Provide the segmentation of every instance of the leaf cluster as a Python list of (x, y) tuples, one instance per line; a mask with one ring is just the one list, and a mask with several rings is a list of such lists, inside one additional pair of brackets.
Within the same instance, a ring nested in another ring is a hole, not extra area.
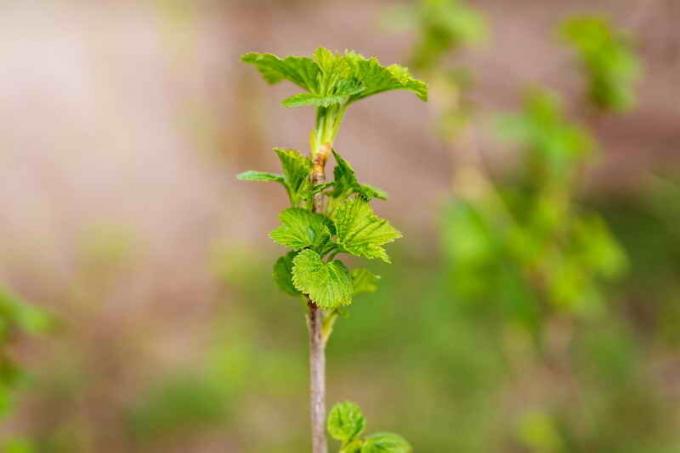
[(413, 92), (422, 100), (427, 100), (427, 88), (424, 82), (414, 78), (405, 67), (398, 65), (383, 66), (376, 58), (367, 58), (353, 51), (347, 51), (343, 54), (336, 53), (324, 48), (318, 48), (311, 57), (291, 56), (281, 58), (273, 54), (252, 52), (244, 55), (241, 59), (246, 63), (254, 65), (268, 83), (274, 84), (286, 80), (305, 90), (283, 100), (283, 105), (289, 107), (311, 106), (317, 109), (316, 127), (311, 139), (313, 154), (321, 145), (331, 145), (337, 135), (347, 107), (357, 101), (384, 92), (396, 90), (405, 90)]
[(437, 97), (438, 121), (438, 129), (442, 137), (448, 140), (455, 140), (463, 134), (469, 124), (474, 106), (467, 94), (474, 78), (468, 69), (456, 66), (454, 56), (464, 49), (482, 41), (487, 37), (487, 26), (485, 18), (477, 9), (470, 7), (465, 0), (419, 0), (411, 4), (392, 7), (388, 16), (389, 24), (400, 24), (406, 28), (413, 29), (417, 36), (411, 51), (410, 64), (416, 72), (426, 77)]
[(287, 80), (302, 88), (305, 92), (296, 94), (284, 100), (283, 105), (289, 107), (310, 106), (319, 107), (344, 106), (373, 95), (386, 91), (402, 89), (414, 92), (420, 99), (427, 100), (427, 89), (424, 83), (412, 77), (406, 68), (399, 65), (382, 66), (376, 58), (367, 58), (353, 51), (347, 51), (343, 54), (334, 53), (324, 48), (318, 48), (311, 57), (292, 56), (281, 58), (273, 54), (252, 52), (244, 55), (241, 60), (255, 66), (268, 83), (272, 84)]
[[(309, 183), (312, 166), (309, 158), (293, 150), (276, 150), (283, 167), (283, 174), (276, 174), (248, 171), (237, 176), (242, 180), (276, 182), (281, 184), (286, 188), (293, 206), (282, 211), (279, 216), (280, 225), (269, 234), (274, 242), (290, 249), (288, 253), (277, 260), (274, 266), (274, 279), (281, 289), (291, 295), (307, 294), (316, 304), (325, 309), (334, 309), (351, 304), (354, 295), (375, 290), (378, 277), (362, 267), (351, 271), (336, 256), (342, 253), (369, 259), (378, 259), (389, 263), (390, 259), (384, 246), (402, 236), (387, 220), (376, 215), (369, 202), (374, 199), (386, 199), (385, 191), (358, 182), (355, 172), (348, 162), (334, 151), (336, 163), (333, 181), (314, 187)], [(329, 198), (329, 208), (326, 213), (312, 212), (312, 197), (319, 191)]]
[(592, 102), (599, 108), (609, 111), (621, 111), (628, 110), (634, 103), (635, 99), (634, 84), (640, 74), (640, 64), (628, 37), (623, 33), (615, 29), (607, 19), (601, 17), (585, 16), (578, 16), (567, 19), (561, 26), (560, 36), (576, 53), (578, 59), (586, 71), (588, 82), (588, 94)]
[(334, 405), (329, 414), (327, 421), (327, 429), (330, 435), (341, 443), (340, 453), (412, 453), (412, 447), (404, 438), (396, 434), (387, 432), (381, 432), (361, 437), (365, 427), (366, 421), (359, 406), (351, 402), (343, 402)]

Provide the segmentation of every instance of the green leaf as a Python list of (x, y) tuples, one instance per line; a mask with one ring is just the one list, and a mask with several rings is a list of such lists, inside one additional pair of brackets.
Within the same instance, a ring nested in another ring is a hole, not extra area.
[(351, 402), (343, 402), (334, 405), (329, 414), (327, 421), (327, 429), (330, 435), (335, 439), (340, 441), (344, 444), (350, 442), (363, 432), (365, 425), (365, 419), (359, 406)]
[(396, 64), (386, 67), (382, 66), (378, 60), (374, 58), (368, 59), (357, 53), (347, 52), (346, 57), (354, 68), (353, 73), (365, 86), (364, 90), (351, 97), (350, 103), (382, 92), (401, 89), (414, 92), (419, 99), (427, 101), (427, 87), (425, 83), (413, 77), (410, 73), (407, 68)]
[(288, 208), (280, 213), (279, 217), (282, 224), (270, 233), (271, 239), (281, 245), (297, 250), (308, 247), (319, 247), (326, 243), (330, 238), (331, 234), (328, 219), (319, 214), (311, 212), (301, 208)]
[(338, 153), (334, 150), (332, 151), (336, 161), (336, 165), (334, 169), (334, 190), (330, 195), (334, 197), (339, 197), (351, 193), (358, 182), (354, 171), (350, 164)]
[(337, 164), (334, 170), (334, 189), (331, 195), (336, 198), (348, 195), (352, 193), (357, 193), (367, 201), (376, 198), (383, 200), (387, 200), (387, 193), (377, 188), (367, 185), (359, 184), (354, 170), (346, 160), (333, 149), (333, 153)]
[(384, 432), (382, 433), (376, 433), (367, 437), (361, 449), (361, 453), (410, 453), (413, 451), (411, 445), (402, 437), (396, 434)]
[(273, 276), (276, 283), (279, 287), (281, 289), (289, 295), (296, 296), (302, 294), (294, 287), (292, 280), (293, 259), (298, 253), (294, 251), (280, 257), (275, 263), (273, 271)]
[(238, 180), (246, 181), (267, 182), (277, 182), (285, 185), (284, 181), (284, 177), (281, 175), (267, 172), (255, 171), (250, 170), (236, 175)]
[(324, 264), (319, 254), (312, 250), (307, 249), (300, 252), (293, 260), (293, 283), (296, 289), (306, 294), (319, 306), (324, 309), (331, 309), (350, 304), (353, 290), (351, 276), (345, 265), (337, 259)]
[[(300, 93), (292, 96), (286, 99), (282, 102), (284, 106), (289, 107), (307, 106), (307, 105), (319, 107), (329, 107), (335, 105), (342, 105), (348, 103), (351, 96), (359, 94), (365, 89), (362, 83), (355, 79), (343, 79), (338, 81), (332, 94)], [(327, 70), (321, 69), (325, 72), (332, 71), (329, 69)]]
[(427, 88), (424, 82), (414, 78), (407, 69), (398, 65), (382, 66), (376, 58), (367, 58), (357, 53), (348, 51), (344, 54), (337, 54), (320, 47), (311, 57), (298, 57), (294, 56), (282, 58), (266, 53), (247, 53), (241, 58), (245, 62), (254, 65), (269, 83), (277, 83), (285, 79), (304, 89), (307, 93), (292, 96), (283, 102), (287, 106), (298, 106), (311, 105), (319, 107), (328, 107), (332, 105), (346, 105), (372, 95), (391, 90), (403, 90), (412, 91), (422, 100), (427, 100)]
[(373, 199), (387, 200), (388, 196), (387, 192), (371, 185), (365, 184), (359, 184), (355, 191), (365, 200), (369, 201)]
[(249, 64), (253, 64), (263, 76), (267, 82), (274, 84), (283, 80), (287, 80), (311, 92), (316, 92), (318, 85), (318, 80), (320, 71), (318, 65), (311, 58), (291, 56), (282, 59), (272, 54), (251, 52), (242, 56), (242, 61)]
[(281, 162), (285, 184), (288, 190), (291, 202), (295, 207), (302, 201), (310, 197), (311, 184), (309, 175), (312, 169), (312, 165), (311, 161), (296, 150), (292, 149), (274, 148), (274, 150)]
[(305, 200), (311, 198), (311, 184), (309, 176), (313, 165), (309, 159), (294, 149), (274, 148), (283, 168), (283, 175), (273, 173), (257, 171), (247, 171), (237, 175), (237, 179), (247, 181), (253, 181), (276, 182), (283, 184), (287, 191), (291, 202), (294, 206), (298, 206)]
[(354, 295), (357, 295), (363, 293), (371, 293), (377, 291), (377, 282), (381, 277), (364, 268), (352, 269), (351, 274), (353, 283)]
[(389, 258), (383, 246), (384, 245), (402, 237), (401, 233), (394, 228), (388, 221), (377, 216), (367, 202), (359, 197), (347, 200), (334, 210), (332, 217), (335, 223), (337, 236), (335, 242), (345, 251), (354, 255), (371, 259), (378, 258), (389, 263)]

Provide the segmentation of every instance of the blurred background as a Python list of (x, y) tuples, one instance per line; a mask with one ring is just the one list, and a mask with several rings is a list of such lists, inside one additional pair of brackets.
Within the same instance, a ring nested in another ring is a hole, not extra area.
[(336, 145), (353, 164), (360, 178), (387, 190), (391, 200), (376, 206), (406, 237), (390, 248), (394, 264), (370, 266), (383, 277), (379, 291), (354, 302), (347, 319), (339, 320), (328, 348), (328, 404), (349, 398), (363, 406), (371, 430), (398, 431), (421, 452), (680, 452), (680, 83), (680, 4), (675, 0), (516, 1), (192, 0), (18, 0), (2, 2), (0, 20), (0, 401), (2, 449), (13, 452), (308, 452), (307, 341), (301, 304), (274, 288), (270, 266), (283, 251), (266, 238), (286, 200), (279, 187), (237, 182), (234, 175), (247, 169), (277, 170), (274, 145), (306, 150), (315, 112), (281, 107), (280, 100), (296, 91), (289, 85), (270, 87), (238, 57), (248, 51), (309, 55), (318, 46), (376, 56), (385, 64), (404, 63), (431, 85), (428, 105), (405, 93), (382, 94), (351, 108)]

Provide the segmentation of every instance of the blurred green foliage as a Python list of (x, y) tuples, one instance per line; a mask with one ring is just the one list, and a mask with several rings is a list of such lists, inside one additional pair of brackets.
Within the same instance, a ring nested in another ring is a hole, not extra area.
[(425, 0), (419, 2), (415, 13), (419, 35), (411, 61), (415, 69), (425, 69), (430, 68), (437, 64), (440, 59), (450, 52), (456, 52), (462, 47), (482, 41), (487, 35), (486, 23), (482, 15), (459, 0)]
[[(37, 334), (46, 331), (50, 323), (49, 318), (45, 312), (26, 303), (7, 289), (0, 287), (0, 418), (6, 417), (12, 409), (15, 391), (26, 381), (26, 375), (21, 369), (10, 353), (9, 348), (19, 334)], [(2, 442), (2, 451), (20, 453), (33, 451), (32, 444), (27, 439), (11, 438)]]
[(441, 136), (450, 139), (457, 139), (468, 126), (473, 107), (466, 94), (473, 83), (473, 77), (467, 69), (456, 65), (451, 59), (467, 47), (481, 43), (487, 38), (488, 30), (485, 16), (462, 0), (421, 0), (411, 4), (394, 7), (386, 14), (386, 21), (391, 27), (414, 30), (417, 36), (411, 51), (409, 66), (428, 80), (433, 101), (438, 111), (437, 129)]
[(389, 10), (386, 16), (387, 25), (394, 28), (415, 29), (418, 35), (412, 53), (409, 65), (415, 70), (421, 72), (433, 69), (440, 65), (444, 58), (466, 46), (484, 41), (488, 33), (484, 17), (476, 10), (469, 7), (464, 0), (422, 0), (406, 5), (400, 5)]
[(19, 438), (15, 438), (8, 441), (2, 446), (3, 453), (31, 453), (36, 451), (32, 443), (28, 440)]
[(572, 124), (564, 118), (555, 95), (544, 91), (536, 91), (528, 95), (522, 113), (501, 118), (499, 125), (502, 136), (517, 143), (520, 151), (516, 176), (497, 184), (474, 200), (458, 199), (449, 206), (444, 222), (444, 241), (450, 266), (452, 290), (462, 298), (484, 304), (495, 304), (509, 321), (522, 326), (537, 335), (547, 319), (554, 311), (588, 317), (603, 313), (606, 296), (604, 283), (621, 274), (626, 265), (625, 256), (600, 217), (582, 207), (575, 201), (577, 177), (594, 150), (593, 141), (585, 129)]
[[(476, 188), (468, 187), (447, 205), (442, 225), (444, 258), (440, 294), (431, 300), (434, 315), (424, 327), (431, 333), (441, 330), (442, 344), (427, 343), (418, 354), (440, 350), (441, 363), (451, 363), (443, 377), (450, 386), (455, 382), (468, 392), (464, 397), (449, 386), (435, 396), (447, 407), (450, 425), (467, 434), (447, 444), (430, 431), (421, 438), (412, 437), (416, 445), (438, 451), (519, 451), (542, 452), (603, 451), (666, 451), (676, 440), (664, 416), (676, 416), (659, 398), (658, 388), (648, 381), (649, 362), (632, 339), (632, 326), (622, 319), (622, 310), (610, 302), (614, 282), (630, 267), (625, 252), (597, 211), (585, 206), (579, 192), (581, 177), (595, 156), (597, 147), (588, 130), (566, 118), (556, 94), (536, 89), (527, 96), (521, 113), (502, 116), (497, 123), (501, 138), (516, 145), (518, 153), (512, 170), (502, 178), (490, 178), (476, 159), (461, 159), (462, 171), (475, 173)], [(637, 75), (636, 58), (627, 42), (603, 20), (576, 18), (564, 22), (563, 37), (577, 49), (591, 86), (590, 101), (603, 110), (622, 110), (633, 104), (633, 83)], [(460, 134), (472, 120), (473, 105), (466, 101), (470, 77), (455, 77), (448, 60), (475, 39), (448, 39), (427, 21), (421, 21), (414, 62), (427, 75), (437, 104), (442, 139), (467, 148), (475, 144)], [(419, 3), (423, 9), (446, 5), (454, 13), (459, 2), (423, 2)], [(510, 398), (501, 408), (492, 405), (502, 394)], [(615, 434), (616, 426), (629, 428), (626, 433)], [(522, 379), (528, 379), (529, 388), (522, 388)]]
[(606, 111), (623, 111), (633, 107), (635, 100), (634, 82), (640, 77), (640, 64), (631, 44), (629, 37), (613, 27), (609, 20), (601, 17), (589, 16), (576, 16), (565, 20), (560, 29), (560, 34), (563, 40), (573, 48), (586, 75), (590, 100), (599, 108)]
[(134, 444), (144, 449), (162, 448), (178, 441), (191, 446), (191, 440), (216, 430), (228, 433), (240, 451), (270, 451), (275, 452), (298, 451), (307, 439), (307, 420), (305, 406), (299, 404), (307, 390), (305, 333), (299, 331), (300, 312), (290, 309), (293, 302), (282, 296), (270, 278), (271, 270), (268, 264), (244, 250), (224, 249), (217, 246), (211, 261), (211, 268), (230, 296), (227, 304), (219, 308), (214, 321), (209, 349), (191, 366), (181, 366), (149, 384), (138, 400), (128, 406), (126, 419)]
[(130, 425), (133, 431), (133, 435), (143, 443), (150, 439), (167, 438), (180, 434), (192, 431), (221, 422), (226, 416), (229, 393), (229, 384), (217, 381), (211, 376), (204, 378), (199, 375), (188, 375), (169, 376), (155, 388), (149, 389), (144, 398), (135, 405), (130, 414)]
[(499, 132), (502, 138), (519, 144), (522, 149), (519, 158), (522, 173), (520, 184), (538, 188), (549, 186), (555, 187), (572, 186), (574, 177), (591, 156), (594, 150), (593, 140), (586, 129), (567, 120), (563, 112), (557, 95), (544, 90), (536, 90), (526, 95), (522, 114), (500, 116), (498, 123)]
[(616, 235), (622, 242), (630, 259), (631, 273), (624, 283), (624, 299), (625, 307), (637, 329), (653, 339), (664, 347), (675, 350), (680, 344), (680, 234), (677, 227), (680, 221), (680, 183), (677, 177), (669, 176), (665, 177), (655, 176), (649, 180), (645, 188), (635, 193), (627, 193), (623, 196), (612, 199), (597, 199), (592, 203), (607, 219)]
[(49, 323), (47, 315), (43, 311), (29, 305), (4, 288), (0, 288), (0, 416), (5, 416), (11, 408), (13, 391), (20, 385), (23, 380), (24, 374), (12, 358), (8, 348), (18, 333), (27, 333), (34, 334), (42, 332), (47, 328)]
[(527, 447), (528, 450), (536, 452), (557, 452), (562, 450), (564, 446), (561, 436), (552, 417), (544, 412), (538, 411), (529, 411), (521, 416), (519, 423), (519, 437), (520, 443)]

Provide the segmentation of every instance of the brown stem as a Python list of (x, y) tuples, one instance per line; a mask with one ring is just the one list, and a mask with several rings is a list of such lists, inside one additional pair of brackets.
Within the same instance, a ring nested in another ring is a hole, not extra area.
[(308, 300), (309, 314), (309, 332), (310, 362), (310, 407), (312, 431), (312, 449), (313, 453), (327, 453), (327, 444), (325, 432), (325, 346), (322, 333), (323, 317), (322, 310), (315, 305), (311, 300)]
[[(325, 418), (326, 414), (325, 403), (325, 341), (323, 333), (323, 311), (308, 297), (309, 346), (310, 362), (310, 407), (312, 439), (312, 453), (327, 453), (327, 443), (325, 431)], [(323, 145), (313, 157), (313, 166), (311, 178), (314, 185), (325, 183), (325, 164), (331, 152), (331, 145)], [(324, 212), (324, 196), (321, 192), (314, 195), (313, 206), (313, 212)]]

